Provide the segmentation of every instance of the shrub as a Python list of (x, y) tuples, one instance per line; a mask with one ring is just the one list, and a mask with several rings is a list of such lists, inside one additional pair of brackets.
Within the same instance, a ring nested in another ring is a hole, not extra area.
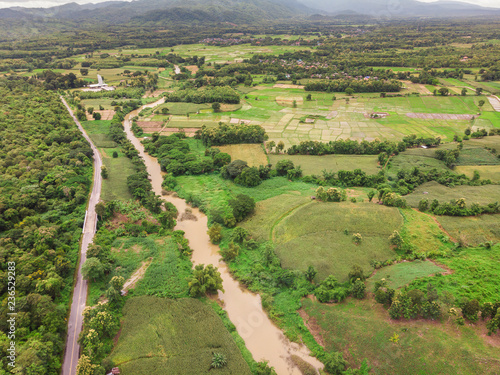
[(279, 176), (286, 176), (290, 170), (294, 169), (294, 164), (291, 160), (285, 159), (278, 161), (278, 163), (276, 165), (276, 170)]
[(244, 168), (239, 175), (235, 178), (234, 182), (240, 185), (248, 187), (254, 187), (260, 185), (262, 181), (261, 180), (259, 170), (255, 167), (250, 167), (248, 168)]
[(212, 225), (207, 232), (210, 238), (211, 243), (216, 244), (220, 243), (220, 242), (222, 239), (222, 228), (220, 224), (216, 223)]
[(325, 370), (329, 373), (333, 375), (339, 375), (343, 373), (347, 364), (345, 360), (340, 352), (337, 352), (333, 353), (326, 353), (323, 359), (323, 363), (325, 364)]
[(357, 245), (360, 245), (362, 241), (362, 235), (360, 233), (356, 233), (354, 234), (353, 234), (352, 238), (353, 242)]
[(355, 281), (352, 287), (352, 293), (354, 297), (358, 299), (362, 299), (365, 297), (366, 287), (365, 283), (359, 279)]
[(221, 353), (213, 353), (211, 367), (214, 368), (221, 368), (227, 365), (227, 359), (225, 355)]
[(249, 215), (254, 212), (255, 207), (255, 203), (254, 199), (248, 196), (243, 194), (238, 194), (235, 199), (232, 199), (228, 202), (233, 211), (233, 215), (235, 220), (239, 222), (245, 219)]

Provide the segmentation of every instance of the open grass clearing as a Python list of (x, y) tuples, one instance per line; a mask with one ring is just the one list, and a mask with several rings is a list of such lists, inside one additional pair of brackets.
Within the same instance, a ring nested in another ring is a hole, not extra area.
[(500, 165), (500, 159), (495, 155), (489, 151), (483, 148), (477, 147), (464, 147), (456, 161), (456, 165)]
[[(105, 148), (106, 149), (101, 149), (103, 154), (103, 163), (108, 172), (108, 178), (103, 180), (102, 184), (101, 199), (106, 202), (118, 199), (123, 201), (132, 199), (132, 195), (129, 191), (127, 183), (127, 177), (135, 172), (135, 168), (130, 159), (125, 156), (119, 149)], [(112, 155), (115, 150), (119, 156), (113, 159)]]
[(416, 260), (411, 262), (404, 261), (404, 262), (394, 264), (390, 266), (381, 268), (371, 277), (367, 280), (368, 287), (368, 291), (372, 292), (375, 282), (384, 279), (386, 280), (390, 288), (397, 289), (402, 287), (419, 278), (444, 272), (446, 270), (429, 261)]
[(485, 205), (496, 202), (500, 202), (500, 185), (470, 186), (466, 185), (451, 187), (444, 186), (435, 181), (431, 181), (421, 185), (410, 194), (404, 197), (412, 207), (417, 207), (421, 199), (427, 199), (431, 203), (435, 198), (441, 203), (443, 203), (462, 198), (466, 198), (466, 202), (469, 206), (473, 203), (477, 203), (481, 205)]
[[(316, 326), (316, 335), (322, 337), (327, 349), (341, 351), (351, 366), (358, 367), (365, 358), (372, 369), (370, 373), (383, 375), (388, 374), (412, 375), (419, 374), (467, 375), (474, 374), (494, 375), (500, 371), (500, 350), (498, 343), (491, 345), (485, 338), (486, 328), (466, 325), (460, 327), (450, 323), (437, 323), (429, 321), (393, 321), (389, 319), (387, 311), (380, 305), (371, 299), (359, 301), (351, 300), (341, 304), (329, 305), (322, 304), (306, 299), (303, 303), (303, 308), (308, 315), (306, 319), (310, 325)], [(395, 333), (399, 335), (399, 343), (394, 343), (389, 340)]]
[(411, 283), (411, 288), (418, 288), (422, 290), (426, 289), (428, 283), (432, 283), (440, 293), (446, 291), (452, 294), (458, 303), (462, 298), (477, 299), (480, 303), (489, 302), (494, 302), (500, 300), (500, 286), (498, 283), (498, 275), (500, 272), (500, 244), (488, 249), (482, 247), (476, 248), (466, 248), (457, 250), (451, 257), (435, 259), (442, 265), (449, 268), (452, 272), (448, 274), (431, 276), (418, 279)]
[(496, 243), (500, 241), (500, 214), (494, 215), (485, 215), (470, 217), (437, 216), (437, 219), (443, 227), (452, 237), (472, 246), (476, 246), (482, 243), (489, 241)]
[(340, 170), (351, 170), (360, 169), (368, 174), (375, 174), (379, 172), (378, 160), (377, 156), (366, 155), (326, 155), (322, 156), (300, 155), (269, 154), (269, 159), (271, 164), (275, 165), (281, 160), (291, 160), (295, 166), (301, 166), (304, 175), (321, 175), (323, 170), (334, 172), (338, 172)]
[[(110, 358), (125, 373), (140, 375), (159, 374), (200, 375), (215, 372), (222, 374), (251, 374), (250, 370), (230, 333), (226, 329), (221, 319), (210, 306), (196, 299), (187, 299), (171, 300), (145, 296), (130, 298), (123, 309), (123, 321), (120, 335)], [(227, 366), (211, 371), (212, 357), (215, 352), (224, 354), (227, 360)]]
[[(282, 262), (283, 267), (305, 271), (311, 265), (318, 269), (318, 278), (323, 279), (332, 274), (340, 280), (345, 281), (348, 273), (355, 264), (362, 267), (366, 273), (371, 273), (372, 267), (369, 262), (376, 260), (380, 261), (387, 260), (395, 255), (389, 244), (388, 237), (395, 230), (399, 230), (404, 222), (397, 209), (382, 206), (371, 203), (360, 203), (354, 204), (350, 202), (337, 203), (311, 202), (288, 212), (275, 223), (272, 233), (273, 240), (276, 244), (276, 251)], [(364, 239), (360, 245), (355, 245), (352, 240), (353, 233), (360, 233)]]
[(259, 144), (239, 144), (235, 145), (219, 146), (217, 148), (221, 150), (221, 152), (229, 154), (231, 156), (231, 160), (242, 160), (247, 162), (249, 166), (253, 167), (257, 167), (261, 165), (267, 165), (268, 161), (267, 156), (263, 149), (263, 146)]

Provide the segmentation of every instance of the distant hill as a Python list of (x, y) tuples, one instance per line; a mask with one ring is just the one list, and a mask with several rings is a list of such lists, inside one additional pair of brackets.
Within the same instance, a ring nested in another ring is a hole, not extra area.
[(469, 16), (500, 14), (500, 9), (488, 8), (462, 2), (454, 1), (439, 1), (431, 3), (426, 3), (414, 0), (400, 0), (396, 1), (382, 0), (298, 0), (303, 4), (309, 7), (321, 10), (330, 14), (352, 14), (352, 12), (360, 14), (384, 18), (399, 17), (446, 17)]
[(72, 3), (50, 8), (27, 8), (17, 7), (6, 9), (0, 9), (0, 18), (9, 18), (32, 17), (45, 19), (52, 18), (62, 20), (93, 22), (111, 24), (126, 23), (130, 21), (134, 23), (206, 23), (229, 22), (239, 24), (259, 23), (263, 21), (292, 19), (306, 16), (318, 12), (294, 0), (139, 0), (130, 2), (120, 1), (113, 1), (96, 4), (88, 4), (80, 5), (76, 3)]

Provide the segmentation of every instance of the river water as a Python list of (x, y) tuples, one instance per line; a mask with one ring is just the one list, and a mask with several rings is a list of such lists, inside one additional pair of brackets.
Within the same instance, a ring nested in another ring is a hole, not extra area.
[[(218, 297), (222, 301), (225, 310), (256, 361), (266, 360), (274, 367), (278, 375), (299, 375), (302, 373), (291, 363), (291, 355), (297, 355), (318, 369), (324, 367), (316, 358), (310, 356), (309, 350), (303, 345), (290, 342), (284, 335), (270, 320), (262, 308), (260, 296), (250, 292), (233, 279), (226, 265), (221, 259), (218, 246), (211, 244), (208, 234), (207, 217), (197, 209), (192, 208), (192, 212), (198, 220), (190, 220), (178, 221), (175, 230), (181, 230), (185, 232), (185, 236), (193, 250), (192, 259), (193, 264), (212, 264), (218, 268), (223, 280), (224, 293), (220, 292)], [(128, 114), (124, 121), (124, 128), (128, 138), (139, 152), (145, 163), (150, 176), (154, 192), (165, 200), (173, 203), (181, 215), (187, 208), (191, 208), (183, 199), (169, 195), (163, 195), (161, 186), (163, 179), (160, 166), (156, 159), (145, 153), (143, 146), (131, 131), (131, 119), (137, 115), (144, 108), (151, 108), (163, 103), (164, 99), (146, 105)]]

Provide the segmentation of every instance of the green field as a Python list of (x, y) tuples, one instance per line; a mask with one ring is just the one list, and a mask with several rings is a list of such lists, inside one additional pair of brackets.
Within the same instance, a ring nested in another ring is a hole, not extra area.
[[(475, 374), (494, 375), (500, 371), (500, 350), (498, 345), (491, 345), (484, 336), (485, 329), (467, 325), (458, 327), (452, 323), (443, 324), (421, 320), (405, 321), (393, 321), (388, 318), (387, 311), (371, 299), (360, 301), (350, 300), (343, 304), (325, 305), (304, 298), (302, 306), (310, 318), (309, 322), (318, 327), (316, 335), (321, 335), (327, 350), (340, 350), (351, 366), (358, 367), (365, 358), (372, 369), (370, 374), (384, 375), (389, 374), (412, 375), (418, 374), (433, 375), (466, 375)], [(399, 343), (394, 343), (389, 340), (395, 333), (399, 335)]]
[(487, 241), (491, 241), (495, 243), (500, 241), (500, 228), (499, 224), (500, 214), (494, 215), (484, 215), (472, 217), (464, 217), (442, 216), (437, 217), (438, 220), (447, 232), (454, 238), (472, 246), (476, 246)]
[[(108, 169), (108, 178), (102, 181), (101, 199), (106, 202), (117, 199), (124, 201), (132, 198), (127, 185), (127, 177), (135, 172), (135, 168), (130, 159), (126, 157), (116, 143), (108, 136), (110, 121), (100, 120), (98, 121), (83, 121), (82, 125), (101, 154), (103, 161), (103, 165)], [(113, 158), (113, 152), (118, 152), (118, 158)]]
[[(123, 309), (123, 319), (121, 331), (118, 341), (109, 358), (121, 369), (124, 374), (144, 375), (155, 374), (203, 375), (212, 373), (225, 374), (251, 374), (250, 370), (230, 333), (226, 329), (221, 319), (210, 306), (198, 300), (192, 299), (171, 300), (145, 296), (130, 298)], [(222, 368), (211, 370), (212, 357), (214, 353), (220, 353), (226, 356), (227, 365)]]
[(436, 221), (431, 216), (413, 209), (401, 209), (400, 212), (404, 219), (404, 225), (401, 233), (404, 237), (404, 239), (414, 246), (417, 252), (427, 253), (439, 250), (447, 251), (451, 244), (447, 234), (443, 232)]
[(482, 247), (462, 249), (449, 258), (438, 258), (437, 261), (445, 266), (450, 268), (453, 272), (447, 275), (439, 275), (419, 279), (412, 282), (411, 287), (424, 290), (429, 282), (440, 292), (446, 291), (451, 293), (458, 302), (463, 298), (478, 299), (481, 303), (498, 301), (500, 297), (500, 286), (498, 282), (498, 276), (500, 272), (500, 264), (498, 260), (500, 256), (500, 244), (488, 249)]
[(253, 167), (257, 167), (269, 164), (267, 156), (263, 149), (263, 146), (259, 144), (239, 144), (235, 145), (219, 146), (217, 148), (221, 150), (221, 152), (229, 154), (231, 156), (231, 160), (242, 160), (247, 162), (249, 166)]
[(416, 261), (398, 263), (378, 270), (373, 276), (368, 279), (368, 290), (371, 291), (375, 282), (385, 278), (387, 282), (388, 287), (395, 289), (401, 288), (416, 279), (427, 276), (443, 272), (446, 270), (436, 265), (430, 261), (426, 261), (414, 260)]
[(368, 174), (375, 174), (379, 172), (378, 161), (377, 156), (366, 155), (327, 155), (321, 156), (269, 154), (270, 164), (275, 165), (281, 160), (287, 159), (292, 161), (296, 167), (301, 165), (304, 175), (322, 175), (322, 171), (338, 172), (340, 170), (351, 170), (360, 169)]
[(405, 152), (398, 155), (390, 159), (388, 172), (389, 176), (396, 180), (397, 178), (397, 172), (402, 170), (406, 171), (410, 171), (414, 168), (417, 167), (420, 171), (427, 172), (435, 168), (440, 171), (450, 171), (444, 162), (439, 160), (432, 157), (415, 155), (414, 154)]
[(448, 187), (433, 181), (419, 186), (410, 194), (404, 197), (412, 207), (417, 207), (421, 199), (428, 199), (431, 203), (435, 198), (441, 203), (443, 203), (462, 198), (465, 198), (467, 204), (477, 203), (481, 205), (485, 205), (496, 202), (500, 202), (500, 185), (494, 185), (472, 186), (465, 185), (453, 187)]
[(457, 166), (455, 169), (456, 172), (460, 174), (464, 174), (468, 177), (472, 179), (475, 171), (479, 172), (481, 179), (490, 179), (493, 183), (498, 184), (500, 183), (500, 167), (496, 165), (484, 165), (482, 166)]
[[(371, 203), (335, 203), (311, 202), (284, 213), (274, 224), (271, 230), (272, 238), (276, 245), (276, 251), (282, 262), (283, 267), (305, 271), (311, 265), (318, 269), (318, 278), (323, 279), (332, 274), (340, 280), (345, 281), (348, 273), (355, 264), (361, 266), (368, 275), (372, 270), (371, 261), (384, 261), (396, 255), (389, 245), (388, 237), (403, 224), (403, 220), (397, 209), (381, 206)], [(352, 240), (352, 233), (360, 233), (364, 239), (360, 245), (355, 245)], [(255, 216), (258, 221), (259, 212)], [(346, 229), (348, 234), (343, 233)]]

